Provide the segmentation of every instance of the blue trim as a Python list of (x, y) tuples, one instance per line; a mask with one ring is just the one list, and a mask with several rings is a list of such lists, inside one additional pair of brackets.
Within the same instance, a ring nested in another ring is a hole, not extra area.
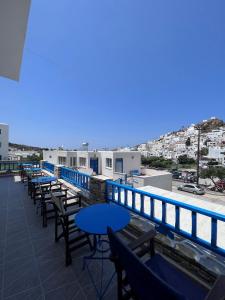
[(48, 170), (46, 171), (50, 171), (49, 172), (54, 174), (54, 164), (47, 162), (43, 162), (43, 169)]
[(40, 166), (39, 162), (21, 161), (0, 161), (0, 171), (20, 171), (21, 169), (22, 164), (32, 164), (30, 165), (38, 167)]
[(123, 158), (116, 158), (115, 161), (115, 172), (122, 173), (123, 173)]
[(93, 170), (97, 175), (99, 171), (98, 165), (100, 163), (98, 162), (98, 158), (92, 158), (94, 157), (90, 158), (90, 168), (93, 169)]
[(61, 169), (61, 173), (60, 178), (72, 184), (77, 187), (81, 188), (85, 190), (89, 190), (89, 186), (90, 176), (86, 174), (66, 167), (62, 167)]
[[(125, 185), (122, 185), (112, 181), (106, 181), (106, 200), (117, 204), (127, 208), (134, 213), (159, 225), (163, 226), (167, 229), (192, 241), (220, 255), (225, 256), (225, 249), (217, 246), (217, 234), (218, 230), (217, 225), (219, 221), (225, 222), (225, 215), (224, 215), (207, 210), (187, 204), (183, 203), (161, 196), (157, 195), (144, 191), (139, 190)], [(197, 234), (197, 215), (203, 215), (209, 217), (211, 220), (211, 241), (209, 242), (198, 237)], [(180, 228), (180, 209), (182, 208), (192, 212), (192, 216), (191, 220), (192, 228), (191, 233), (184, 231)], [(171, 225), (166, 222), (166, 205), (171, 203), (175, 208), (175, 226)], [(162, 219), (155, 218), (154, 208), (155, 200), (161, 201), (162, 204), (161, 209), (162, 215)], [(150, 200), (150, 212), (148, 213), (144, 212), (144, 197), (148, 197)], [(127, 195), (128, 190), (132, 193), (131, 202), (132, 200), (131, 206), (128, 206)], [(136, 195), (140, 195), (140, 211), (136, 206)], [(119, 200), (115, 199), (115, 192), (111, 193), (109, 192), (115, 190), (119, 192), (118, 199)], [(124, 190), (124, 203), (121, 202), (121, 194)]]

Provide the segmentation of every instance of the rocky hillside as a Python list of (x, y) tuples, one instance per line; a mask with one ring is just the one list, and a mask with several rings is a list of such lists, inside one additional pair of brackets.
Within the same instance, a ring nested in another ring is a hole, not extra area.
[[(203, 133), (204, 132), (209, 132), (213, 130), (217, 129), (221, 127), (225, 127), (225, 122), (223, 120), (216, 118), (212, 118), (208, 120), (207, 120), (204, 122), (200, 122), (196, 124), (196, 126), (200, 126), (201, 125)], [(173, 135), (179, 132), (183, 132), (187, 130), (187, 128), (183, 126), (182, 128), (176, 131), (171, 131), (169, 135)]]
[(12, 148), (19, 149), (17, 150), (30, 151), (42, 151), (44, 148), (32, 146), (22, 144), (10, 143), (9, 142), (9, 147)]
[(202, 131), (206, 132), (210, 132), (211, 131), (219, 128), (225, 126), (225, 122), (222, 120), (215, 118), (216, 119), (212, 119), (205, 121), (207, 122), (202, 123), (198, 123), (197, 125), (201, 125), (202, 129)]

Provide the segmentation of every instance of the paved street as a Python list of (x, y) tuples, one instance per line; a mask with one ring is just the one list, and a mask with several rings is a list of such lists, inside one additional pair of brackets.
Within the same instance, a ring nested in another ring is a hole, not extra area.
[(191, 193), (186, 192), (177, 190), (177, 188), (180, 184), (181, 185), (185, 183), (181, 181), (173, 181), (172, 184), (172, 191), (179, 194), (185, 195), (190, 197), (195, 198), (202, 200), (205, 200), (209, 202), (214, 203), (221, 204), (225, 206), (225, 193), (220, 193), (216, 192), (206, 191), (206, 194), (204, 195), (195, 195)]

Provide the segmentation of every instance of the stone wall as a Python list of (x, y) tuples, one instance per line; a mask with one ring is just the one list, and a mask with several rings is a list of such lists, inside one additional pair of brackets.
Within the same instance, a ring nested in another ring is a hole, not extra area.
[(54, 176), (58, 177), (56, 178), (61, 178), (61, 167), (63, 166), (59, 165), (54, 165)]
[(98, 177), (100, 176), (91, 176), (90, 179), (89, 187), (90, 193), (90, 200), (91, 200), (97, 203), (97, 202), (102, 203), (100, 202), (105, 202), (105, 196), (106, 184), (106, 180), (101, 178)]

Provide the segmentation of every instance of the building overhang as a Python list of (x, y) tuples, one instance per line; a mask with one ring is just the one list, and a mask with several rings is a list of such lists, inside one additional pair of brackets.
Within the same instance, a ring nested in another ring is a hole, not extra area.
[(19, 80), (22, 57), (26, 33), (31, 0), (0, 0), (0, 76), (6, 77), (17, 81)]

